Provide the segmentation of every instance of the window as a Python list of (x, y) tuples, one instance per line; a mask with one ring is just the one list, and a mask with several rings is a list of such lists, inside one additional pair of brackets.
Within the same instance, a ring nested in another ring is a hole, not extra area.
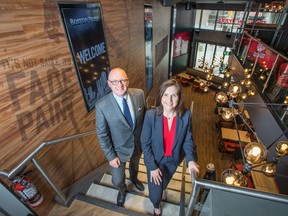
[(236, 33), (238, 28), (240, 28), (244, 18), (244, 11), (238, 11), (234, 12), (236, 13), (233, 26), (232, 28), (232, 32)]
[[(216, 19), (217, 11), (215, 10), (204, 10), (203, 9), (202, 14), (203, 12), (202, 17), (200, 29), (207, 29), (214, 30), (215, 23)], [(197, 10), (197, 12), (199, 11), (201, 10)]]
[(214, 45), (213, 44), (209, 44), (198, 42), (197, 45), (196, 62), (194, 68), (194, 69), (203, 71), (204, 67), (211, 68), (212, 64), (214, 68), (213, 71), (213, 75), (223, 78), (224, 76), (221, 72), (220, 68), (224, 70), (227, 65), (227, 63), (231, 49), (227, 47)]
[(200, 28), (200, 27), (201, 19), (200, 21), (201, 17), (201, 10), (196, 10), (196, 15), (194, 27), (196, 29)]
[(234, 21), (235, 11), (219, 11), (218, 14), (216, 28), (217, 31), (220, 31), (231, 32), (232, 26)]
[[(238, 27), (240, 27), (243, 20), (244, 12), (244, 11), (213, 10), (198, 10), (200, 9), (196, 10), (195, 28), (220, 31), (231, 32), (236, 32)], [(201, 13), (202, 11), (202, 15), (201, 17)]]
[(202, 59), (203, 61), (205, 53), (206, 45), (205, 43), (197, 43), (197, 52), (196, 59), (196, 63), (195, 67), (197, 68), (201, 68), (205, 65), (201, 64), (203, 63)]
[(205, 57), (205, 65), (209, 64), (207, 65), (209, 66), (211, 65), (214, 58), (215, 45), (209, 44), (207, 44), (207, 49)]
[(225, 48), (224, 46), (217, 46), (216, 49), (214, 60), (214, 66), (215, 66), (214, 70), (214, 74), (215, 76), (219, 76), (221, 77), (222, 75), (220, 71), (220, 69), (224, 71), (224, 70), (226, 66), (227, 58), (225, 62), (224, 60), (223, 55), (224, 54)]

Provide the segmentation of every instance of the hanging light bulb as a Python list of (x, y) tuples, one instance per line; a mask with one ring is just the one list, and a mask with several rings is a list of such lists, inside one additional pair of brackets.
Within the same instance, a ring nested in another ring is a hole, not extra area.
[(252, 142), (248, 144), (247, 144), (244, 149), (244, 155), (246, 159), (246, 161), (250, 164), (255, 164), (260, 163), (265, 160), (266, 160), (267, 155), (267, 151), (265, 147), (264, 149), (264, 146), (256, 142)]
[(224, 110), (223, 108), (222, 117), (225, 121), (231, 121), (233, 117), (233, 114), (231, 110), (232, 109), (226, 108)]
[(228, 82), (224, 82), (223, 85), (225, 89), (227, 86), (228, 88), (229, 84)]
[(251, 74), (247, 74), (246, 77), (247, 79), (251, 78)]
[(246, 80), (245, 83), (246, 87), (250, 87), (251, 83), (251, 80)]
[(245, 68), (244, 71), (245, 75), (246, 74), (249, 72), (248, 68)]
[(265, 175), (270, 177), (274, 175), (276, 172), (276, 165), (273, 163), (269, 164), (266, 164), (262, 166), (261, 170)]
[(267, 78), (263, 75), (261, 75), (260, 78), (260, 80), (265, 80)]
[(207, 74), (206, 75), (206, 79), (208, 80), (212, 80), (213, 76), (213, 75), (209, 73)]
[(245, 176), (238, 170), (230, 169), (226, 170), (224, 170), (221, 176), (221, 181), (226, 184), (236, 186), (240, 186), (244, 187), (247, 186), (247, 180)]
[(284, 156), (288, 155), (288, 142), (286, 141), (279, 141), (276, 145), (276, 151), (279, 156)]
[(223, 92), (220, 92), (216, 94), (216, 102), (219, 103), (225, 103), (229, 100), (228, 99), (227, 95)]
[(208, 92), (209, 91), (209, 87), (207, 86), (205, 86), (203, 90), (204, 92)]
[(247, 94), (246, 93), (242, 93), (241, 96), (241, 97), (243, 100), (247, 99)]
[(244, 85), (245, 84), (245, 80), (241, 80), (240, 83), (242, 85)]
[(250, 89), (249, 91), (248, 89), (248, 95), (251, 96), (255, 95), (255, 91), (254, 91)]
[(288, 104), (288, 96), (286, 96), (283, 102), (284, 104)]
[(228, 70), (225, 74), (225, 77), (229, 78), (231, 75), (231, 74)]
[(229, 94), (230, 95), (232, 95), (230, 96), (234, 98), (236, 97), (240, 94), (242, 90), (240, 85), (238, 84), (233, 84), (231, 85), (230, 85), (228, 90)]
[(200, 81), (199, 85), (201, 86), (199, 87), (204, 87), (205, 85), (206, 84), (202, 81)]

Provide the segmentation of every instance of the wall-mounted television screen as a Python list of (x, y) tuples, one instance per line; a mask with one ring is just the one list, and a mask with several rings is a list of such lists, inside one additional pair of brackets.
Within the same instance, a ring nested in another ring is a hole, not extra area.
[(64, 27), (69, 44), (78, 78), (83, 96), (88, 112), (92, 110), (95, 106), (96, 101), (109, 92), (110, 89), (107, 83), (107, 77), (110, 69), (107, 48), (105, 38), (102, 16), (101, 3), (60, 3), (58, 4)]

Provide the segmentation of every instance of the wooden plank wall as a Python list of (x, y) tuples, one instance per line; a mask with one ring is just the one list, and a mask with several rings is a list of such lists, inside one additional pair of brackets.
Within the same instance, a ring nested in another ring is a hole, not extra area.
[[(1, 0), (0, 5), (0, 105), (1, 126), (0, 135), (0, 171), (10, 171), (42, 142), (96, 129), (95, 128), (95, 111), (87, 113), (83, 99), (60, 17), (56, 0)], [(110, 0), (101, 0), (106, 38), (111, 69), (115, 67), (121, 67), (126, 70), (131, 81), (129, 86), (141, 88), (145, 91), (145, 62), (144, 39), (144, 4), (150, 3), (153, 7), (153, 50), (157, 43), (168, 35), (170, 41), (170, 8), (162, 6), (161, 1), (129, 0), (114, 1)], [(64, 189), (78, 179), (104, 162), (105, 158), (98, 144), (96, 135), (48, 147), (38, 156), (38, 160), (59, 187)], [(53, 205), (55, 193), (33, 166), (29, 165), (24, 171), (32, 171), (29, 176), (45, 197), (45, 202), (35, 211), (41, 215), (45, 215)], [(154, 87), (148, 95), (155, 96), (159, 86), (168, 76), (168, 53), (157, 66), (153, 68)]]

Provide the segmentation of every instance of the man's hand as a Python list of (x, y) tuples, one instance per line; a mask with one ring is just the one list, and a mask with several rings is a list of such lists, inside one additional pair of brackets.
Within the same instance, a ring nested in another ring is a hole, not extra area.
[(121, 164), (121, 162), (119, 158), (117, 156), (116, 158), (110, 161), (109, 160), (109, 165), (114, 168), (118, 168)]
[(153, 182), (153, 180), (156, 185), (160, 185), (160, 184), (162, 181), (162, 173), (160, 169), (158, 167), (156, 170), (150, 171), (150, 182)]

